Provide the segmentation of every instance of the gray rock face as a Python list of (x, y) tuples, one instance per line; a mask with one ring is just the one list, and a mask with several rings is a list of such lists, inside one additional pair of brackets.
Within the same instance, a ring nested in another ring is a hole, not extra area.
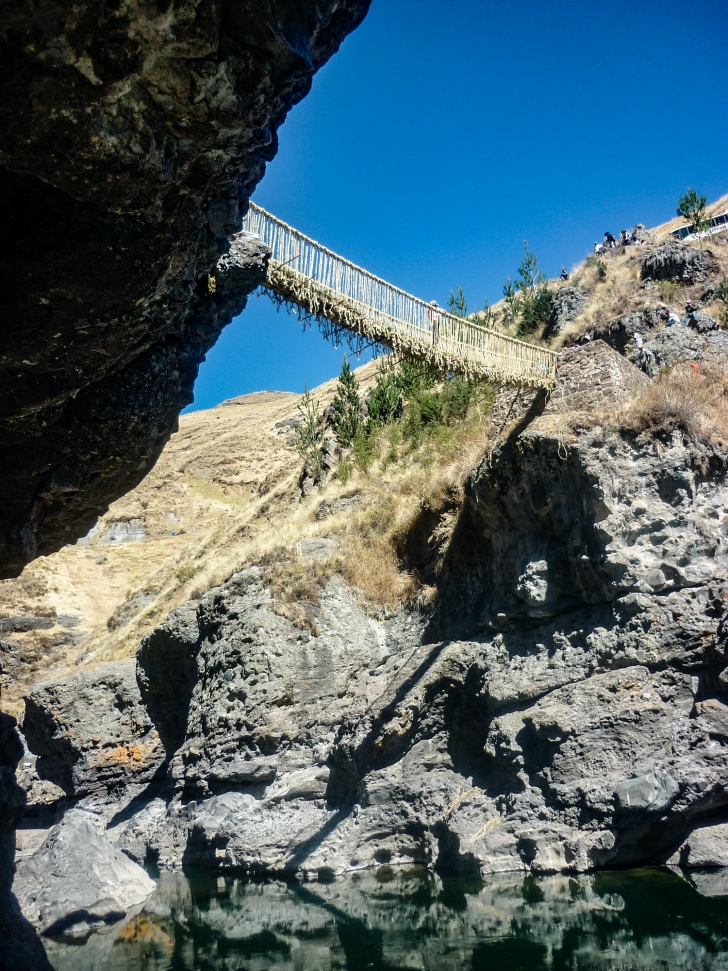
[[(682, 363), (693, 362), (710, 366), (724, 367), (728, 357), (728, 332), (718, 328), (717, 323), (710, 315), (700, 314), (694, 324), (673, 323), (656, 332), (649, 335), (643, 347), (650, 356), (646, 369), (653, 377), (662, 369)], [(628, 358), (636, 365), (641, 359), (641, 349), (634, 344), (626, 348)]]
[(42, 944), (33, 927), (23, 915), (15, 896), (11, 891), (14, 875), (15, 830), (22, 820), (26, 802), (25, 792), (16, 782), (15, 769), (23, 755), (23, 745), (13, 719), (8, 715), (0, 713), (0, 966), (11, 971), (52, 971)]
[(563, 331), (567, 324), (577, 316), (585, 304), (589, 293), (571, 286), (564, 286), (555, 291), (552, 298), (552, 307), (547, 326), (546, 336), (556, 335)]
[(37, 756), (36, 769), (39, 777), (59, 786), (68, 796), (79, 797), (91, 794), (103, 794), (130, 784), (149, 781), (155, 776), (164, 759), (164, 751), (159, 735), (142, 703), (135, 675), (135, 663), (130, 660), (103, 664), (79, 672), (71, 677), (50, 681), (36, 687), (27, 698), (23, 728), (29, 748)]
[(666, 280), (678, 282), (682, 284), (691, 284), (703, 281), (718, 268), (711, 252), (697, 248), (681, 242), (671, 240), (658, 246), (644, 257), (640, 276), (644, 280)]
[(670, 308), (662, 304), (656, 304), (633, 310), (623, 315), (617, 320), (612, 322), (604, 333), (599, 337), (622, 354), (627, 354), (634, 364), (640, 349), (635, 344), (635, 335), (639, 334), (642, 338), (649, 338), (652, 334), (663, 326), (668, 317)]
[(317, 520), (322, 520), (330, 516), (339, 514), (347, 511), (361, 502), (361, 493), (353, 493), (347, 496), (342, 496), (336, 499), (330, 500), (326, 500), (320, 504), (316, 511), (315, 515)]
[(197, 602), (188, 602), (173, 611), (164, 622), (142, 640), (137, 655), (137, 680), (143, 702), (158, 732), (167, 754), (170, 758), (184, 741), (190, 702), (197, 678), (197, 656), (200, 634), (197, 616)]
[[(89, 365), (89, 383), (80, 389), (71, 389), (63, 404), (44, 405), (21, 419), (0, 417), (0, 449), (7, 458), (0, 481), (3, 513), (0, 522), (0, 576), (16, 576), (31, 558), (51, 552), (87, 533), (112, 500), (137, 485), (150, 470), (175, 427), (180, 409), (191, 400), (198, 365), (225, 325), (246, 306), (247, 294), (265, 278), (268, 250), (258, 241), (247, 238), (232, 241), (230, 252), (237, 262), (237, 272), (231, 273), (229, 265), (218, 272), (218, 287), (213, 294), (184, 292), (173, 304), (183, 319), (165, 323), (169, 331), (160, 342), (137, 349), (121, 324), (119, 332), (109, 324), (98, 325), (98, 333), (107, 370), (112, 362), (121, 370), (93, 374)], [(136, 315), (152, 318), (161, 304), (152, 299), (145, 311), (134, 310)], [(78, 349), (72, 373), (81, 373), (83, 347)], [(113, 281), (134, 279), (116, 266)], [(69, 338), (63, 349), (70, 353), (74, 342)], [(107, 282), (105, 295), (114, 293), (112, 282)], [(52, 354), (61, 352), (54, 342), (49, 343)], [(127, 358), (136, 348), (138, 354), (130, 363)], [(225, 286), (229, 271), (232, 283)]]
[[(667, 861), (699, 827), (728, 820), (728, 700), (726, 696), (728, 584), (727, 484), (722, 466), (697, 465), (678, 436), (657, 448), (594, 429), (570, 446), (536, 428), (505, 442), (471, 477), (469, 496), (446, 560), (440, 606), (424, 631), (418, 614), (375, 624), (339, 578), (330, 581), (315, 612), (320, 635), (315, 638), (276, 614), (258, 568), (247, 569), (166, 624), (164, 637), (183, 644), (196, 669), (183, 741), (170, 764), (167, 793), (116, 828), (118, 844), (138, 860), (152, 854), (163, 867), (194, 863), (225, 870), (331, 873), (373, 866), (416, 863), (465, 872), (589, 870), (607, 865)], [(156, 633), (145, 644), (139, 677), (150, 680)]]
[(25, 808), (25, 794), (16, 781), (15, 770), (23, 755), (23, 746), (16, 728), (15, 720), (4, 713), (0, 713), (0, 901), (8, 894), (12, 883), (13, 875), (14, 830), (22, 819)]
[(155, 884), (139, 866), (111, 845), (105, 835), (103, 825), (96, 815), (80, 809), (72, 809), (51, 832), (41, 847), (33, 856), (19, 864), (14, 890), (24, 914), (41, 933), (49, 935), (85, 936), (91, 929), (123, 920), (132, 907), (142, 904), (155, 888)]

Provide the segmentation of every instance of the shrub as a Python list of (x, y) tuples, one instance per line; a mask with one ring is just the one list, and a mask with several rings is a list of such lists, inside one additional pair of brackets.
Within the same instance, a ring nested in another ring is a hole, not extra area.
[(191, 565), (185, 565), (176, 570), (175, 575), (179, 582), (184, 582), (188, 581), (195, 576), (197, 571), (195, 567)]
[(441, 376), (433, 366), (408, 358), (403, 358), (399, 363), (397, 368), (399, 385), (404, 398), (409, 399), (434, 388)]
[(367, 474), (377, 455), (377, 447), (376, 438), (373, 433), (368, 433), (362, 428), (357, 434), (352, 443), (352, 454), (354, 463), (359, 470), (365, 474)]
[(296, 440), (295, 445), (314, 481), (318, 482), (323, 478), (324, 468), (324, 431), (318, 405), (306, 387), (303, 398), (298, 405), (298, 409), (301, 419), (295, 427)]
[(719, 314), (719, 318), (724, 328), (728, 329), (728, 278), (724, 277), (721, 282), (716, 292), (716, 299), (723, 304), (723, 308)]
[(388, 358), (384, 358), (377, 374), (375, 385), (370, 394), (367, 403), (367, 407), (370, 423), (379, 427), (390, 424), (398, 419), (402, 413), (402, 398), (401, 383), (395, 370)]
[(589, 256), (586, 261), (587, 266), (596, 270), (599, 280), (605, 280), (607, 276), (607, 265), (605, 261), (594, 256)]
[(532, 333), (548, 321), (552, 304), (552, 296), (546, 285), (547, 279), (538, 267), (538, 258), (529, 248), (528, 241), (525, 240), (523, 253), (518, 270), (518, 280), (514, 282), (508, 277), (503, 289), (504, 299), (503, 321), (506, 326), (515, 326), (520, 335)]
[(338, 382), (337, 391), (332, 403), (333, 413), (333, 425), (339, 444), (343, 447), (349, 447), (363, 428), (363, 421), (361, 411), (361, 401), (358, 381), (351, 369), (346, 354)]
[(454, 316), (465, 318), (467, 315), (467, 304), (461, 287), (457, 285), (455, 293), (451, 291), (448, 301), (449, 312)]
[(549, 321), (552, 305), (552, 293), (544, 287), (531, 294), (526, 295), (522, 302), (521, 320), (518, 331), (521, 335), (533, 332)]
[(342, 456), (339, 459), (335, 473), (338, 480), (344, 485), (348, 482), (352, 475), (354, 468), (352, 463)]

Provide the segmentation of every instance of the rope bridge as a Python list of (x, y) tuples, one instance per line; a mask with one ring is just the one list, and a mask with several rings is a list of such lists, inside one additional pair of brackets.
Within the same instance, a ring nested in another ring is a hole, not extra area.
[(250, 209), (243, 222), (243, 231), (258, 236), (272, 250), (266, 286), (284, 300), (306, 310), (311, 316), (322, 318), (400, 353), (432, 364), (442, 371), (485, 379), (493, 383), (548, 388), (555, 387), (557, 355), (551, 351), (507, 336), (467, 318), (456, 317), (401, 290), (327, 249), (251, 202)]

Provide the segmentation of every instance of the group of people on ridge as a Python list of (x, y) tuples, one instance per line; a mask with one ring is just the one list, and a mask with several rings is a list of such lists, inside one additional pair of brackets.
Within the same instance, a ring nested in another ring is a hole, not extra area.
[(604, 235), (604, 239), (602, 243), (594, 242), (594, 254), (601, 253), (609, 249), (616, 249), (619, 242), (621, 246), (638, 245), (645, 245), (644, 240), (639, 238), (635, 233), (625, 229), (621, 231), (619, 241), (608, 230)]

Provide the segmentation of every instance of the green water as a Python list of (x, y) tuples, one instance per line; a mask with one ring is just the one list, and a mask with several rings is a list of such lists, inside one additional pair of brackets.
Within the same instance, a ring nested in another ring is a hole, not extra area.
[(47, 941), (47, 952), (57, 971), (277, 971), (401, 971), (420, 968), (426, 971), (502, 971), (648, 969), (728, 970), (728, 871), (706, 871), (685, 876), (663, 869), (533, 879), (510, 873), (481, 882), (442, 878), (415, 871), (396, 873), (385, 868), (378, 873), (360, 873), (332, 883), (251, 882), (202, 874), (162, 874), (155, 893), (140, 912), (125, 923), (74, 944)]

